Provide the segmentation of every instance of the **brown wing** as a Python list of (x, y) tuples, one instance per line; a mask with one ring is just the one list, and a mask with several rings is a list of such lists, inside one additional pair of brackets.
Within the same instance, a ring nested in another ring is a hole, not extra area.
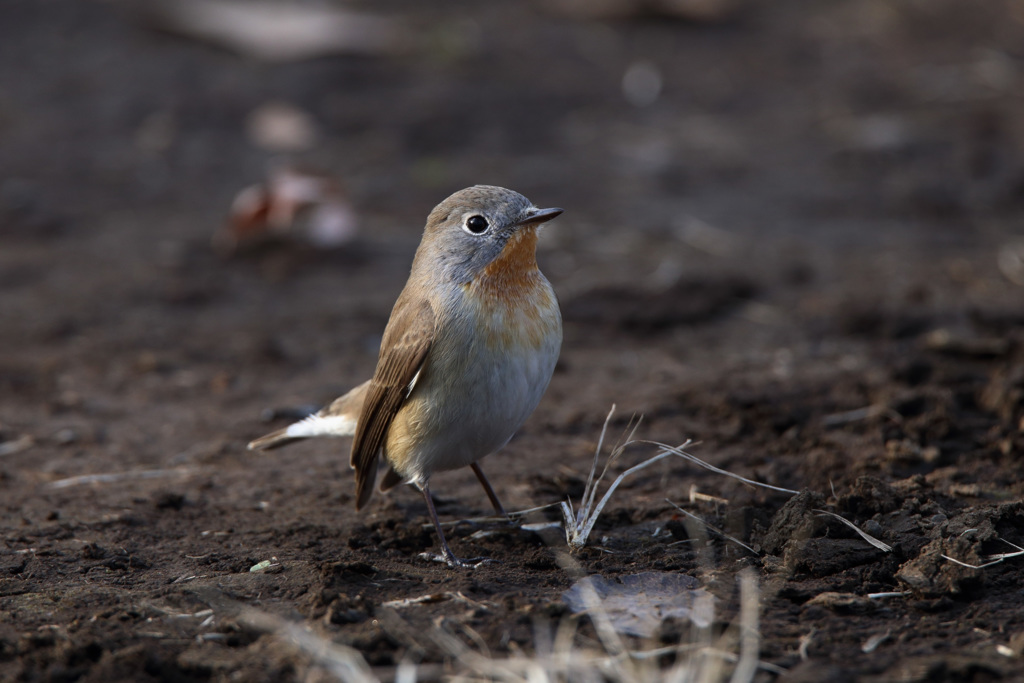
[(409, 386), (422, 367), (434, 339), (434, 314), (426, 299), (414, 304), (399, 298), (385, 332), (375, 373), (369, 384), (365, 401), (358, 419), (351, 454), (351, 465), (355, 470), (357, 498), (356, 509), (362, 508), (370, 498), (376, 477), (378, 457), (393, 419), (407, 397)]

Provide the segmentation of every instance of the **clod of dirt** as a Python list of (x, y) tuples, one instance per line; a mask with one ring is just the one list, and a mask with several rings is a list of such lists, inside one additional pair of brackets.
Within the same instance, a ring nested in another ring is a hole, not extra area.
[(359, 623), (369, 618), (369, 614), (365, 611), (353, 608), (347, 598), (341, 598), (336, 600), (328, 607), (327, 612), (324, 616), (324, 622), (332, 624), (339, 625)]
[(82, 558), (88, 560), (96, 560), (105, 558), (108, 554), (106, 550), (94, 542), (89, 542), (82, 546), (81, 551)]
[(809, 539), (793, 539), (786, 544), (783, 554), (783, 564), (790, 571), (804, 573), (817, 577), (831, 576), (847, 569), (877, 561), (886, 553), (860, 539), (807, 538)]
[(320, 604), (329, 605), (340, 595), (344, 595), (351, 592), (352, 588), (358, 586), (364, 586), (379, 578), (380, 572), (373, 566), (366, 562), (333, 562), (325, 563), (320, 569), (320, 580), (322, 587), (320, 594)]
[(857, 479), (849, 493), (839, 498), (838, 507), (845, 512), (860, 517), (869, 516), (880, 513), (886, 513), (899, 509), (902, 505), (904, 497), (891, 486), (874, 477), (864, 476)]
[[(1008, 543), (999, 543), (1000, 539), (1019, 545), (1024, 535), (1024, 503), (1016, 502), (988, 508), (974, 508), (935, 527), (930, 534), (933, 539), (923, 547), (917, 556), (902, 565), (895, 576), (922, 597), (931, 598), (959, 594), (980, 589), (985, 582), (986, 570), (980, 566), (992, 561), (991, 554), (1009, 552), (1014, 548)], [(943, 555), (958, 561), (947, 560)]]
[(179, 492), (165, 491), (156, 494), (153, 498), (153, 503), (156, 508), (162, 510), (181, 510), (184, 505), (186, 500), (185, 495)]
[[(0, 558), (0, 577), (17, 575), (23, 572), (27, 565), (27, 553), (20, 555), (13, 555)], [(0, 652), (2, 652), (2, 642), (0, 642)], [(1, 661), (3, 656), (0, 656)]]
[[(828, 576), (878, 559), (884, 552), (859, 538), (846, 538), (850, 531), (838, 521), (832, 522), (817, 512), (825, 505), (823, 495), (806, 490), (792, 498), (775, 514), (771, 526), (761, 542), (761, 548), (767, 555), (783, 557), (781, 566), (776, 562), (765, 565), (792, 572), (806, 573), (816, 577)], [(862, 484), (862, 493), (874, 486), (869, 480)], [(837, 535), (830, 539), (826, 534)]]
[(809, 490), (805, 490), (789, 500), (774, 516), (770, 527), (760, 544), (762, 550), (769, 555), (781, 555), (784, 548), (789, 541), (806, 539), (819, 534), (828, 524), (812, 511), (825, 507), (825, 498), (820, 494)]

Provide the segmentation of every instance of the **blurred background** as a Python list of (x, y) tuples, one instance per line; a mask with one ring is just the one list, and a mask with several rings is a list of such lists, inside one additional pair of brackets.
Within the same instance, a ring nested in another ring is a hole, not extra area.
[[(339, 395), (372, 374), (382, 332), (431, 208), (454, 191), (478, 183), (506, 186), (565, 213), (542, 233), (539, 262), (560, 297), (566, 325), (562, 357), (545, 399), (512, 443), (484, 465), (510, 510), (578, 496), (608, 407), (619, 404), (617, 428), (643, 412), (643, 438), (701, 441), (699, 454), (724, 468), (782, 486), (844, 496), (865, 476), (902, 481), (925, 500), (908, 519), (944, 519), (965, 495), (980, 505), (1022, 494), (1019, 462), (1024, 440), (1024, 0), (535, 0), (531, 1), (3, 0), (0, 4), (0, 495), (4, 541), (17, 552), (0, 555), (1, 609), (14, 626), (0, 625), (0, 657), (63, 680), (101, 658), (94, 680), (137, 678), (153, 647), (196, 680), (208, 680), (224, 653), (253, 680), (278, 680), (279, 656), (246, 639), (222, 645), (195, 639), (205, 625), (135, 647), (163, 616), (131, 605), (142, 596), (196, 615), (207, 608), (186, 592), (201, 583), (232, 583), (240, 595), (268, 596), (393, 668), (395, 647), (367, 619), (377, 602), (419, 595), (428, 583), (446, 582), (496, 607), (475, 624), (494, 650), (532, 640), (530, 609), (556, 601), (566, 579), (535, 539), (454, 540), (501, 559), (489, 583), (449, 575), (416, 557), (433, 542), (413, 527), (426, 516), (420, 497), (402, 487), (358, 515), (352, 511), (347, 444), (306, 444), (255, 459), (246, 442)], [(614, 573), (628, 555), (643, 568), (698, 570), (703, 561), (684, 546), (642, 542), (673, 512), (666, 499), (733, 515), (717, 522), (741, 535), (770, 526), (765, 495), (668, 462), (619, 492), (609, 516), (628, 554), (586, 556)], [(764, 657), (790, 667), (807, 648), (794, 606), (822, 588), (816, 583), (779, 597), (768, 612)], [(899, 663), (904, 645), (868, 655), (856, 626), (836, 650), (831, 634), (811, 655), (876, 673)], [(443, 518), (471, 517), (486, 506), (469, 471), (448, 473), (433, 483)], [(843, 575), (828, 590), (897, 590), (896, 562)], [(916, 628), (933, 624), (921, 651), (948, 652), (950, 615), (938, 607), (900, 613)], [(362, 605), (344, 603), (353, 583), (370, 591), (365, 561), (392, 573)], [(999, 634), (1020, 608), (1014, 596), (970, 635)], [(289, 570), (252, 579), (249, 568), (273, 557)], [(51, 624), (78, 624), (70, 642), (50, 635)], [(842, 509), (859, 521), (890, 504)], [(904, 545), (918, 549), (926, 532), (912, 526)], [(820, 672), (804, 680), (841, 680)]]
[(1020, 212), (1022, 201), (1020, 46), (1024, 32), (1024, 10), (1018, 2), (886, 1), (623, 0), (492, 3), (330, 2), (163, 1), (37, 2), (11, 0), (3, 6), (0, 120), (4, 236), (34, 238), (52, 228), (71, 236), (116, 231), (110, 223), (134, 223), (127, 240), (186, 242), (214, 232), (240, 188), (264, 179), (269, 162), (284, 159), (301, 162), (341, 180), (363, 226), (401, 225), (413, 239), (427, 209), (455, 189), (480, 182), (508, 185), (544, 204), (565, 204), (571, 235), (649, 244), (699, 235), (703, 225), (749, 240), (788, 241), (807, 245), (900, 247), (916, 240), (969, 241), (998, 234)]
[[(1024, 44), (1024, 6), (1016, 0), (968, 3), (951, 0), (777, 0), (626, 0), (477, 3), (114, 0), (101, 2), (7, 0), (0, 9), (0, 261), (4, 274), (3, 347), (11, 363), (29, 348), (98, 361), (97, 353), (177, 353), (190, 342), (224, 362), (248, 348), (242, 338), (305, 357), (325, 358), (353, 347), (343, 325), (318, 338), (316, 317), (352, 318), (345, 294), (357, 288), (378, 325), (401, 285), (428, 210), (456, 189), (479, 183), (505, 185), (567, 213), (542, 244), (542, 264), (569, 310), (589, 319), (605, 317), (611, 299), (585, 296), (598, 285), (620, 287), (620, 299), (644, 300), (708, 273), (758, 280), (712, 286), (727, 299), (762, 292), (750, 315), (777, 322), (793, 312), (828, 317), (852, 302), (858, 310), (905, 308), (957, 318), (970, 306), (1013, 305), (1023, 286), (1024, 128), (1020, 45)], [(804, 286), (794, 298), (762, 296), (772, 281)], [(361, 330), (363, 348), (375, 349), (374, 335)]]
[[(1023, 4), (1017, 0), (965, 3), (958, 0), (626, 0), (530, 2), (276, 2), (269, 0), (9, 0), (0, 7), (0, 376), (7, 440), (18, 445), (23, 436), (57, 447), (44, 478), (134, 463), (156, 465), (200, 442), (208, 452), (238, 454), (276, 409), (321, 404), (370, 375), (390, 307), (403, 284), (428, 211), (451, 192), (476, 183), (504, 185), (566, 212), (542, 237), (539, 262), (558, 292), (566, 320), (565, 353), (543, 411), (545, 428), (567, 434), (596, 423), (613, 401), (664, 418), (665, 439), (694, 434), (681, 393), (716, 386), (721, 378), (794, 383), (800, 372), (867, 374), (891, 344), (941, 330), (946, 340), (1005, 332), (1019, 323), (1024, 271), (1024, 101), (1022, 90)], [(856, 390), (835, 400), (851, 409), (872, 398)]]

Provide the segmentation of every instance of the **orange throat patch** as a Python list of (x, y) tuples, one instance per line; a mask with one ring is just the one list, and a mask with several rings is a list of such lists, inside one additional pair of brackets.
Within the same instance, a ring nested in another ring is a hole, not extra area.
[(479, 305), (490, 311), (489, 322), (494, 327), (485, 331), (489, 346), (500, 347), (507, 344), (526, 345), (538, 348), (558, 328), (560, 319), (555, 299), (549, 285), (539, 270), (536, 261), (537, 230), (535, 226), (524, 226), (510, 238), (500, 255), (485, 268), (476, 279), (467, 286)]
[(535, 226), (526, 226), (517, 231), (506, 243), (500, 255), (483, 270), (478, 279), (479, 286), (490, 293), (500, 294), (509, 294), (524, 288), (532, 288), (539, 274), (536, 258), (536, 247), (538, 240), (538, 234)]

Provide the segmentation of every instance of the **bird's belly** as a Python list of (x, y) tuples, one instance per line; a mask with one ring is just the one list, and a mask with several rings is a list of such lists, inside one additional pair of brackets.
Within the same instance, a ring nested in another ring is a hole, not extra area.
[(388, 436), (386, 456), (392, 467), (408, 481), (424, 483), (433, 472), (459, 468), (470, 464), (505, 445), (538, 404), (549, 383), (559, 353), (561, 341), (561, 322), (555, 302), (538, 316), (536, 311), (524, 318), (516, 314), (498, 322), (492, 312), (471, 322), (478, 333), (470, 337), (454, 334), (440, 336), (432, 349), (430, 358), (407, 401), (396, 417)]

